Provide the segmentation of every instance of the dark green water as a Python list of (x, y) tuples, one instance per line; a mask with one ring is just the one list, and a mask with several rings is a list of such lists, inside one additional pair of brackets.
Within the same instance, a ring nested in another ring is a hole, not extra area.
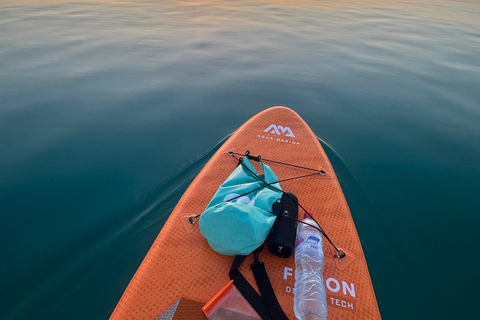
[(178, 199), (224, 138), (257, 112), (274, 105), (288, 105), (307, 121), (315, 133), (335, 149), (328, 149), (351, 207), (368, 262), (383, 319), (478, 319), (478, 315), (480, 200), (480, 5), (474, 2), (448, 1), (226, 1), (4, 1), (0, 5), (0, 319), (107, 319)]

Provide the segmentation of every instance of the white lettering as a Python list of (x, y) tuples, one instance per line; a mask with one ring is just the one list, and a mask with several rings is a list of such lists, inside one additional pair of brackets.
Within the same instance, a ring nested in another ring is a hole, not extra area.
[(286, 136), (291, 137), (296, 137), (293, 134), (293, 133), (289, 127), (278, 126), (278, 130), (279, 128), (282, 132), (283, 133), (287, 132)]
[(257, 138), (261, 138), (274, 141), (287, 143), (290, 144), (297, 145), (301, 145), (299, 144), (301, 143), (290, 140), (287, 140), (279, 138), (277, 138), (270, 136), (261, 135), (257, 135)]
[(326, 281), (326, 287), (332, 292), (336, 293), (340, 291), (340, 289), (342, 289), (343, 295), (347, 296), (349, 295), (354, 298), (356, 297), (355, 288), (353, 283), (350, 283), (350, 284), (345, 281), (341, 281), (341, 286), (339, 281), (333, 278), (328, 278)]
[[(289, 127), (284, 127), (279, 125), (271, 124), (268, 128), (263, 131), (266, 132), (279, 135), (282, 134), (285, 134), (285, 136), (290, 137), (295, 137), (292, 131)], [(280, 132), (281, 130), (281, 133)]]
[[(332, 278), (328, 278), (326, 282), (326, 285), (329, 290), (336, 293), (337, 292), (340, 290), (340, 285), (338, 281)], [(335, 285), (335, 287), (334, 289), (331, 285), (332, 281)]]
[(342, 299), (332, 297), (328, 297), (329, 300), (330, 298), (330, 304), (333, 306), (337, 306), (348, 310), (353, 310), (355, 309), (354, 304), (354, 302), (349, 302), (348, 300), (346, 301)]
[(278, 134), (280, 135), (280, 133), (276, 125), (275, 124), (271, 124), (268, 128), (263, 131), (266, 132)]
[(355, 290), (354, 285), (355, 284), (351, 283), (351, 289), (345, 281), (342, 281), (343, 293), (345, 295), (347, 295), (347, 290), (353, 298), (354, 296), (355, 298)]
[(284, 270), (284, 280), (288, 280), (287, 279), (288, 276), (292, 276), (293, 275), (292, 271), (293, 273), (293, 269), (288, 267), (285, 267)]

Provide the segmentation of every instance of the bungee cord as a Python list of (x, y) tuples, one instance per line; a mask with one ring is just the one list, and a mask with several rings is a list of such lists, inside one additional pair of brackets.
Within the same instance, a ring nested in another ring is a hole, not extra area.
[(237, 155), (242, 156), (247, 156), (250, 160), (254, 160), (258, 162), (260, 162), (265, 161), (284, 165), (302, 169), (313, 171), (320, 173), (322, 175), (326, 175), (326, 172), (322, 169), (315, 169), (296, 165), (282, 162), (279, 161), (266, 159), (261, 157), (261, 155), (255, 156), (251, 155), (249, 150), (247, 150), (245, 154), (240, 154), (233, 151), (228, 152), (227, 154), (233, 156)]
[[(337, 257), (341, 258), (345, 257), (345, 252), (341, 249), (336, 246), (313, 216), (293, 197), (289, 194), (282, 191), (282, 190), (270, 185), (274, 183), (267, 183), (257, 174), (243, 164), (243, 159), (235, 157), (236, 153), (229, 152), (228, 154), (234, 157), (246, 169), (252, 174), (265, 184), (265, 185), (260, 188), (267, 187), (267, 185), (274, 189), (287, 195), (317, 224), (317, 226), (310, 224), (298, 219), (292, 218), (287, 216), (287, 218), (297, 221), (297, 222), (306, 224), (318, 230), (333, 247), (337, 253)], [(304, 176), (296, 177), (284, 180), (289, 180), (296, 179), (308, 176), (319, 174), (326, 175), (325, 171), (304, 167), (289, 164), (271, 160), (268, 161), (304, 169), (309, 170), (317, 171), (317, 173)], [(259, 156), (255, 157), (253, 155), (251, 159), (258, 161), (266, 161), (263, 159)], [(245, 156), (249, 157), (250, 151), (246, 150)]]
[[(313, 216), (293, 197), (289, 194), (280, 189), (275, 187), (274, 185), (279, 183), (307, 177), (317, 175), (325, 176), (326, 172), (322, 169), (316, 169), (295, 165), (273, 160), (264, 159), (260, 156), (252, 156), (248, 149), (245, 154), (241, 154), (230, 151), (227, 154), (233, 157), (238, 161), (238, 165), (242, 165), (246, 169), (254, 176), (261, 181), (263, 185), (245, 193), (226, 200), (225, 202), (229, 202), (237, 199), (264, 188), (268, 187), (287, 195), (314, 221), (317, 225), (310, 224), (301, 220), (286, 216), (287, 218), (310, 226), (318, 230), (333, 247), (336, 252), (336, 256), (341, 259), (345, 257), (346, 255), (344, 250), (336, 246)], [(311, 171), (315, 171), (315, 173), (275, 181), (268, 183), (257, 174), (247, 167), (243, 162), (243, 158), (236, 158), (237, 155), (246, 157), (251, 160), (259, 162), (266, 161)], [(192, 225), (196, 222), (197, 218), (201, 216), (201, 212), (200, 214), (190, 216), (189, 220)], [(272, 212), (269, 211), (269, 213), (276, 215)]]

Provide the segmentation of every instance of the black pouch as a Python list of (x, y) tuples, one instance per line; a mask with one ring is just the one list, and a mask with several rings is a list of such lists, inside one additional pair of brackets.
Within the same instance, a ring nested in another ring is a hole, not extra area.
[(298, 219), (298, 198), (292, 193), (288, 193), (284, 192), (280, 201), (273, 204), (272, 209), (274, 215), (278, 215), (268, 236), (268, 248), (270, 253), (276, 256), (287, 258), (293, 254), (296, 237), (296, 219)]

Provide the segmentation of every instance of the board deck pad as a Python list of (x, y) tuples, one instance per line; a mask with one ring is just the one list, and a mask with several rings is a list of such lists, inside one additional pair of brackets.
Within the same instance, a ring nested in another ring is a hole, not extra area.
[[(199, 232), (198, 222), (192, 226), (188, 224), (188, 216), (202, 213), (218, 188), (235, 168), (238, 161), (227, 153), (232, 151), (243, 154), (248, 150), (253, 155), (259, 155), (263, 158), (315, 169), (322, 169), (327, 173), (279, 183), (283, 190), (294, 193), (300, 202), (315, 218), (336, 245), (350, 254), (347, 260), (339, 261), (332, 246), (324, 239), (323, 243), (325, 256), (324, 279), (327, 295), (328, 319), (381, 319), (369, 273), (359, 238), (347, 203), (332, 167), (317, 137), (298, 114), (286, 107), (272, 107), (254, 116), (238, 129), (219, 149), (193, 181), (176, 206), (127, 288), (111, 316), (111, 320), (124, 319), (155, 319), (180, 298), (205, 303), (230, 280), (228, 274), (234, 258), (214, 252)], [(295, 270), (294, 255), (287, 259), (273, 256), (266, 249), (259, 255), (264, 264), (279, 302), (289, 319), (296, 319), (293, 309)], [(266, 162), (281, 180), (308, 174), (313, 171)], [(254, 278), (249, 266), (255, 260), (251, 254), (239, 269), (256, 290)], [(299, 216), (303, 213), (300, 209)]]

